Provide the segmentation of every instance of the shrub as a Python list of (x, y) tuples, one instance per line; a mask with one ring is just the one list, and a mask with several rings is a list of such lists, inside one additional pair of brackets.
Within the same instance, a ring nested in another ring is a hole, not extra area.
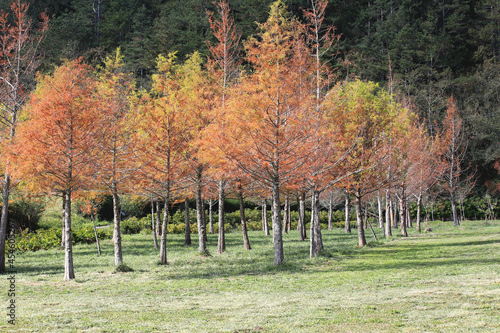
[(60, 245), (61, 241), (61, 229), (46, 229), (48, 230), (41, 229), (34, 232), (30, 232), (26, 229), (16, 236), (16, 250), (23, 251), (35, 251), (43, 249), (46, 250), (50, 248), (56, 247)]
[(23, 198), (13, 199), (9, 204), (9, 219), (15, 221), (17, 226), (22, 230), (27, 229), (33, 231), (39, 228), (38, 224), (40, 220), (45, 207), (43, 203), (39, 201), (35, 201)]
[(139, 219), (136, 217), (131, 217), (121, 222), (121, 230), (123, 234), (135, 234), (140, 233), (143, 229), (150, 228), (150, 224), (151, 224), (150, 218), (146, 217)]

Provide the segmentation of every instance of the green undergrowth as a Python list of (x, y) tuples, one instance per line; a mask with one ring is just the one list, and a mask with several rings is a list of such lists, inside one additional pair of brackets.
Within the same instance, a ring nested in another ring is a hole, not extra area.
[[(346, 235), (341, 228), (323, 232), (324, 252), (316, 258), (309, 259), (309, 241), (301, 242), (295, 230), (284, 235), (284, 264), (274, 267), (272, 238), (257, 231), (248, 232), (252, 250), (244, 251), (241, 233), (236, 231), (226, 234), (226, 252), (217, 255), (217, 235), (208, 235), (208, 255), (198, 255), (197, 236), (189, 247), (184, 244), (183, 235), (167, 235), (168, 265), (159, 265), (159, 252), (154, 249), (152, 235), (141, 234), (123, 235), (123, 255), (126, 272), (114, 266), (113, 244), (111, 240), (101, 241), (102, 255), (98, 257), (95, 243), (74, 245), (75, 280), (63, 283), (64, 251), (59, 248), (34, 252), (20, 252), (16, 254), (16, 325), (8, 325), (6, 315), (0, 325), (0, 331), (25, 332), (496, 332), (500, 331), (500, 220), (487, 223), (465, 221), (457, 228), (447, 221), (425, 224), (433, 231), (419, 234), (411, 227), (407, 238), (398, 237), (399, 230), (393, 230), (395, 236), (385, 240), (379, 228), (375, 229), (379, 242), (367, 233), (368, 246), (358, 249), (356, 232)], [(3, 279), (4, 300), (7, 305), (7, 279)]]

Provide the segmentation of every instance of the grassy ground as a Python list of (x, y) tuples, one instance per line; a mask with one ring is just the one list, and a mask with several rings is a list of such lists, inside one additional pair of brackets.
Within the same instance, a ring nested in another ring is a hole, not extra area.
[[(64, 251), (57, 249), (32, 253), (19, 253), (16, 262), (16, 325), (7, 324), (7, 316), (0, 324), (0, 331), (32, 332), (350, 332), (500, 332), (500, 220), (486, 225), (480, 222), (464, 222), (459, 228), (446, 223), (432, 223), (433, 232), (417, 234), (412, 229), (408, 238), (395, 237), (381, 244), (371, 241), (368, 247), (356, 249), (356, 234), (346, 235), (340, 230), (324, 231), (325, 254), (313, 260), (308, 259), (308, 242), (300, 242), (295, 231), (285, 236), (285, 264), (274, 268), (272, 240), (258, 232), (250, 232), (252, 251), (244, 251), (240, 232), (227, 234), (227, 253), (216, 255), (217, 235), (209, 235), (210, 257), (197, 256), (197, 245), (183, 246), (182, 235), (168, 235), (169, 265), (158, 265), (158, 256), (152, 245), (152, 235), (125, 235), (123, 245), (125, 263), (136, 271), (127, 273), (114, 273), (112, 242), (103, 242), (103, 256), (97, 256), (95, 245), (77, 245), (74, 250), (76, 280), (68, 283), (62, 282)], [(4, 305), (8, 304), (6, 277), (1, 282)]]

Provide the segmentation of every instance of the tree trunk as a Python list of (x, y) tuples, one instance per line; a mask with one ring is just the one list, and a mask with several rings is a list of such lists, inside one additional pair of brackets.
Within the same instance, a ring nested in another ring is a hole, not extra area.
[(305, 193), (299, 197), (299, 217), (298, 230), (300, 234), (300, 238), (303, 242), (306, 238), (305, 214)]
[(209, 199), (209, 232), (210, 234), (214, 234), (213, 214), (213, 199)]
[(95, 221), (95, 217), (93, 213), (91, 213), (91, 220), (93, 224), (93, 228), (96, 241), (96, 243), (99, 257), (101, 254), (101, 249), (100, 244), (96, 227)]
[(420, 193), (417, 197), (417, 205), (416, 222), (416, 228), (417, 232), (421, 232), (421, 204), (422, 196)]
[(406, 197), (405, 203), (406, 215), (407, 227), (411, 228), (413, 227), (410, 213), (410, 209), (408, 200)]
[(350, 200), (349, 195), (350, 194), (346, 193), (345, 202), (345, 233), (351, 233), (350, 218)]
[(273, 217), (272, 226), (273, 232), (274, 254), (274, 265), (278, 266), (282, 264), (284, 259), (283, 244), (282, 238), (281, 221), (280, 203), (279, 184), (279, 179), (273, 179), (272, 185), (273, 199)]
[(8, 212), (10, 189), (10, 183), (11, 181), (9, 173), (5, 170), (2, 199), (3, 200), (1, 216), (0, 225), (0, 273), (2, 274), (6, 272), (5, 259), (5, 245), (6, 245), (5, 241), (7, 237)]
[(263, 230), (266, 236), (270, 236), (269, 229), (267, 214), (267, 199), (263, 199), (262, 204), (262, 214)]
[(382, 204), (382, 200), (380, 196), (380, 195), (377, 196), (378, 206), (378, 216), (379, 228), (383, 229), (382, 228), (384, 227), (383, 216)]
[(167, 264), (167, 234), (168, 230), (169, 214), (168, 210), (169, 200), (169, 185), (167, 185), (166, 195), (164, 199), (163, 223), (162, 227), (162, 231), (160, 245), (160, 260), (161, 264)]
[(245, 214), (244, 209), (244, 203), (241, 185), (240, 183), (238, 190), (238, 195), (240, 212), (240, 216), (242, 232), (243, 235), (244, 247), (245, 250), (251, 250), (250, 242), (249, 242), (247, 230)]
[(72, 242), (72, 238), (71, 231), (72, 233), (71, 224), (71, 191), (69, 190), (65, 192), (65, 236), (65, 248), (64, 281), (69, 281), (75, 278), (74, 268), (73, 263)]
[(161, 226), (161, 211), (160, 206), (160, 202), (159, 198), (156, 202), (156, 228), (157, 238), (162, 236), (161, 235), (162, 231)]
[(394, 206), (395, 206), (392, 200), (391, 199), (389, 207), (390, 211), (391, 226), (394, 228), (397, 228), (397, 222), (395, 217)]
[(151, 207), (152, 223), (152, 227), (154, 242), (154, 246), (157, 251), (158, 249), (158, 240), (156, 232), (155, 220), (154, 203), (153, 199), (151, 199)]
[(113, 208), (114, 232), (113, 236), (114, 246), (115, 266), (120, 266), (123, 262), (122, 247), (121, 226), (120, 228), (121, 217), (121, 213), (118, 193), (116, 184), (113, 184), (112, 186)]
[(313, 192), (312, 203), (311, 221), (310, 234), (310, 258), (318, 256), (323, 250), (323, 245), (321, 232), (321, 228), (319, 219), (320, 201), (319, 197), (320, 193), (316, 188)]
[(206, 246), (205, 229), (205, 224), (203, 220), (203, 206), (201, 193), (202, 191), (202, 170), (200, 167), (197, 171), (196, 205), (197, 213), (197, 224), (198, 230), (199, 246), (198, 250), (200, 254), (205, 254), (207, 250)]
[(287, 226), (288, 218), (288, 208), (287, 210), (288, 202), (288, 196), (285, 196), (285, 201), (283, 213), (283, 231), (286, 233), (288, 233), (288, 224)]
[(401, 195), (399, 199), (400, 209), (400, 222), (401, 232), (403, 237), (407, 237), (408, 236), (406, 228), (406, 220), (405, 222), (406, 217), (405, 200), (405, 191), (404, 186), (403, 186)]
[(333, 230), (333, 194), (330, 195), (328, 210), (328, 230)]
[(219, 198), (218, 225), (218, 239), (217, 254), (222, 254), (225, 250), (225, 243), (224, 220), (224, 205), (225, 195), (224, 193), (225, 181), (221, 180), (219, 182)]
[(62, 247), (66, 246), (65, 245), (65, 221), (66, 203), (66, 197), (65, 192), (63, 192), (62, 197), (62, 223), (63, 221), (62, 227), (61, 246)]
[(287, 227), (288, 231), (291, 231), (291, 201), (292, 200), (288, 199), (288, 203), (286, 204), (287, 214)]
[(363, 225), (362, 213), (361, 198), (360, 192), (358, 189), (355, 194), (356, 217), (357, 219), (358, 239), (358, 247), (362, 247), (366, 245), (366, 240)]
[(450, 198), (451, 202), (452, 211), (453, 217), (454, 226), (458, 226), (460, 225), (459, 216), (458, 216), (454, 193), (452, 193)]
[(391, 236), (392, 236), (391, 221), (391, 215), (390, 207), (391, 199), (389, 194), (387, 190), (386, 193), (386, 203), (385, 201), (386, 206), (385, 219), (386, 219), (385, 224), (385, 237), (388, 238)]
[(189, 201), (187, 197), (185, 199), (185, 240), (184, 244), (186, 245), (190, 245), (192, 244), (191, 237), (190, 218), (189, 213)]

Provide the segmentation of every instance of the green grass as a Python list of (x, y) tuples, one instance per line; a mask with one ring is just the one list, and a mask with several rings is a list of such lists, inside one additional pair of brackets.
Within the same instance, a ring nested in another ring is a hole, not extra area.
[[(66, 283), (62, 282), (64, 250), (56, 249), (31, 253), (19, 253), (16, 262), (16, 324), (13, 330), (5, 319), (0, 324), (0, 331), (32, 332), (203, 332), (500, 332), (500, 220), (486, 225), (480, 222), (464, 222), (459, 228), (447, 223), (432, 223), (433, 232), (417, 234), (411, 229), (409, 238), (394, 237), (382, 243), (375, 243), (368, 232), (369, 247), (356, 249), (356, 230), (350, 235), (345, 235), (342, 230), (323, 231), (325, 250), (323, 255), (312, 260), (308, 258), (309, 242), (299, 242), (296, 231), (284, 236), (285, 264), (273, 267), (273, 241), (259, 232), (249, 232), (252, 251), (244, 251), (241, 234), (237, 231), (227, 234), (227, 251), (221, 255), (216, 255), (217, 235), (209, 235), (209, 256), (198, 256), (196, 242), (191, 246), (184, 246), (182, 235), (168, 235), (168, 265), (158, 265), (158, 252), (152, 246), (152, 235), (125, 235), (123, 239), (124, 261), (134, 272), (115, 272), (112, 241), (102, 242), (103, 256), (97, 256), (95, 245), (76, 245), (74, 251), (76, 280)], [(7, 279), (2, 278), (4, 305), (7, 301)]]

